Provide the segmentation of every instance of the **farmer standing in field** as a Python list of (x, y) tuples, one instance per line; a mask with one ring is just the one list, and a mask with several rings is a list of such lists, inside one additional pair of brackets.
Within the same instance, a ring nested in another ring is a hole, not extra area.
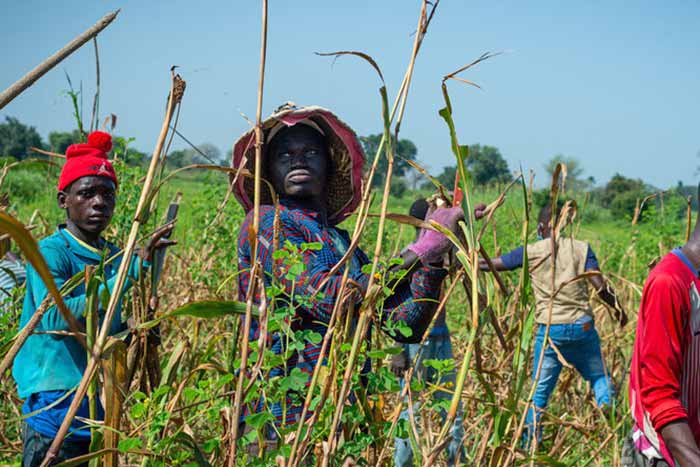
[(626, 439), (623, 449), (622, 463), (624, 467), (670, 466), (693, 467), (700, 465), (700, 280), (700, 215), (692, 234), (686, 244), (668, 253), (651, 271), (644, 286), (638, 317), (630, 375), (629, 396), (634, 424), (631, 436)]
[[(401, 385), (405, 384), (403, 377), (406, 372), (418, 355), (416, 362), (417, 370), (412, 377), (421, 379), (426, 382), (454, 387), (456, 379), (454, 368), (442, 374), (439, 381), (435, 381), (437, 374), (435, 369), (424, 365), (424, 360), (453, 360), (453, 355), (449, 329), (446, 320), (446, 309), (436, 317), (435, 322), (426, 339), (422, 344), (403, 344), (403, 351), (392, 358), (391, 368), (394, 373), (401, 378)], [(447, 447), (447, 461), (448, 467), (454, 467), (462, 446), (462, 437), (464, 432), (462, 408), (456, 414), (450, 435), (451, 440)], [(395, 437), (394, 463), (395, 467), (409, 467), (413, 465), (413, 452), (410, 439)], [(420, 198), (413, 203), (409, 210), (409, 215), (420, 220), (425, 220), (430, 205), (426, 199)], [(438, 390), (434, 394), (437, 399), (447, 399), (452, 397), (449, 392)], [(409, 416), (408, 409), (401, 412), (401, 419), (408, 420)], [(443, 409), (440, 414), (444, 421), (446, 413)], [(420, 233), (420, 229), (416, 227), (416, 239)], [(458, 457), (464, 459), (463, 454)]]
[[(59, 289), (73, 276), (83, 273), (87, 265), (98, 265), (103, 259), (117, 257), (104, 270), (109, 292), (113, 292), (116, 276), (121, 260), (119, 248), (103, 239), (101, 235), (109, 224), (114, 212), (118, 182), (114, 169), (106, 157), (112, 146), (111, 135), (97, 131), (88, 135), (87, 143), (70, 145), (66, 151), (66, 160), (59, 177), (57, 199), (59, 209), (65, 210), (67, 222), (58, 226), (56, 232), (40, 241), (39, 248)], [(20, 398), (25, 400), (22, 409), (25, 420), (23, 424), (23, 467), (33, 467), (41, 464), (66, 415), (73, 398), (73, 392), (82, 378), (87, 362), (87, 352), (74, 337), (65, 334), (70, 328), (54, 304), (44, 314), (39, 324), (20, 350), (13, 364), (13, 374)], [(89, 418), (88, 398), (85, 397), (57, 456), (55, 463), (89, 453), (91, 434), (88, 426), (77, 418)], [(20, 328), (24, 327), (48, 294), (46, 286), (34, 268), (27, 265), (26, 295), (20, 321)], [(156, 230), (147, 246), (132, 261), (125, 290), (142, 274), (142, 268), (148, 267), (153, 250), (175, 243), (162, 238), (172, 232), (172, 224)], [(83, 282), (64, 299), (67, 307), (80, 324), (85, 325), (86, 290)], [(125, 328), (121, 318), (120, 304), (111, 324), (110, 333), (115, 334)], [(105, 416), (98, 399), (98, 422)], [(105, 310), (99, 310), (101, 319)]]
[[(358, 247), (338, 272), (331, 275), (330, 271), (348, 250), (350, 243), (348, 233), (336, 226), (351, 214), (360, 202), (364, 156), (355, 133), (330, 111), (317, 107), (296, 107), (288, 103), (262, 123), (264, 138), (262, 176), (269, 181), (279, 197), (278, 237), (274, 239), (275, 209), (267, 184), (262, 183), (259, 233), (257, 240), (257, 257), (262, 264), (266, 289), (275, 284), (284, 294), (276, 298), (277, 306), (293, 305), (293, 313), (288, 322), (294, 337), (277, 331), (270, 333), (268, 346), (275, 354), (283, 354), (287, 345), (293, 344), (295, 349), (286, 361), (284, 369), (281, 365), (270, 372), (269, 379), (301, 372), (308, 384), (316, 362), (326, 356), (320, 355), (321, 343), (309, 334), (324, 336), (340, 289), (344, 268), (349, 268), (349, 282), (356, 292), (343, 298), (348, 305), (341, 309), (358, 309), (370, 277), (360, 269), (370, 261)], [(410, 338), (394, 331), (392, 338), (406, 342), (419, 342), (432, 318), (446, 271), (442, 266), (441, 256), (450, 248), (450, 242), (441, 234), (431, 231), (404, 251), (402, 268), (409, 271), (407, 278), (396, 286), (392, 295), (385, 299), (379, 318), (385, 330), (398, 322), (411, 329)], [(253, 180), (241, 176), (235, 179), (234, 193), (247, 212), (238, 240), (239, 272), (239, 298), (244, 301), (248, 293), (253, 263), (249, 230), (253, 220)], [(295, 423), (301, 414), (305, 390), (285, 392), (285, 404), (273, 403), (270, 408), (278, 426)], [(253, 169), (255, 136), (250, 130), (235, 143), (233, 154), (233, 167)], [(302, 250), (303, 269), (293, 281), (288, 278), (288, 268), (276, 251), (291, 250), (285, 243)], [(430, 217), (453, 230), (463, 215), (461, 210), (439, 209)], [(258, 340), (260, 329), (258, 320), (251, 322), (251, 342)], [(260, 412), (266, 402), (261, 399), (249, 404), (250, 411)], [(314, 242), (318, 249), (303, 248)], [(255, 302), (260, 303), (260, 296), (256, 293)]]
[[(554, 291), (552, 287), (553, 267), (551, 257), (553, 228), (560, 216), (561, 208), (557, 207), (556, 214), (552, 216), (552, 207), (548, 204), (540, 210), (537, 229), (538, 241), (527, 246), (529, 271), (536, 302), (535, 319), (538, 325), (533, 356), (533, 380), (535, 379), (544, 342), (546, 327), (551, 309), (549, 340), (556, 347), (556, 351), (548, 343), (544, 352), (543, 360), (533, 399), (534, 410), (530, 406), (526, 419), (526, 428), (523, 434), (523, 446), (529, 447), (535, 432), (538, 445), (541, 440), (540, 418), (555, 387), (562, 368), (557, 352), (589, 382), (595, 395), (596, 403), (599, 407), (610, 406), (614, 393), (614, 388), (605, 368), (600, 345), (600, 339), (595, 327), (593, 314), (589, 302), (588, 281), (593, 286), (598, 297), (614, 309), (621, 326), (626, 324), (627, 316), (617, 303), (614, 292), (600, 273), (597, 259), (590, 245), (585, 242), (556, 234), (556, 265), (554, 269)], [(509, 271), (523, 266), (525, 250), (522, 246), (491, 261), (496, 271)], [(479, 267), (483, 271), (490, 271), (486, 261), (481, 258)], [(583, 279), (574, 279), (586, 272), (599, 272)], [(483, 217), (483, 211), (475, 213), (477, 218)]]

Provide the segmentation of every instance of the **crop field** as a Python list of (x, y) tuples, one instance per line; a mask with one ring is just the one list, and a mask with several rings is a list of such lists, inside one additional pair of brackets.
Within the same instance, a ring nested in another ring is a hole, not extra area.
[[(106, 416), (81, 419), (92, 432), (90, 455), (60, 465), (120, 466), (339, 467), (392, 465), (396, 438), (407, 439), (414, 452), (414, 466), (446, 466), (445, 452), (454, 420), (460, 421), (464, 432), (458, 466), (618, 466), (623, 441), (632, 428), (627, 389), (637, 314), (645, 277), (658, 259), (686, 241), (694, 214), (688, 193), (679, 189), (618, 192), (619, 204), (577, 179), (572, 167), (556, 160), (549, 173), (505, 172), (505, 179), (481, 183), (472, 164), (480, 147), (468, 146), (469, 126), (452, 118), (451, 87), (475, 85), (463, 73), (498, 54), (488, 53), (443, 77), (439, 115), (452, 150), (454, 170), (448, 185), (413, 161), (404, 164), (399, 135), (416, 59), (439, 1), (422, 1), (406, 73), (393, 101), (378, 63), (364, 52), (341, 51), (327, 55), (376, 70), (377, 102), (367, 103), (380, 111), (383, 125), (365, 165), (361, 205), (339, 226), (349, 232), (352, 248), (364, 250), (371, 262), (361, 268), (370, 282), (358, 301), (346, 272), (324, 335), (294, 326), (299, 303), (309, 306), (324, 297), (321, 289), (312, 297), (285, 290), (280, 281), (266, 287), (261, 266), (251, 267), (249, 293), (239, 291), (239, 235), (257, 236), (257, 224), (241, 233), (246, 214), (231, 192), (230, 179), (245, 176), (264, 184), (261, 174), (219, 163), (168, 164), (185, 84), (173, 70), (161, 134), (152, 153), (134, 162), (122, 137), (111, 154), (119, 181), (115, 215), (103, 235), (130, 255), (166, 220), (171, 203), (179, 206), (173, 237), (178, 245), (168, 249), (161, 274), (147, 273), (125, 294), (122, 315), (131, 330), (110, 337), (105, 320), (116, 312), (119, 294), (98, 293), (105, 281), (104, 263), (80, 273), (59, 289), (52, 290), (42, 307), (66, 308), (61, 297), (83, 283), (88, 293), (85, 326), (55, 337), (84, 340), (88, 366), (75, 394), (88, 397), (93, 412), (99, 397)], [(565, 202), (557, 235), (588, 241), (630, 322), (621, 328), (605, 304), (590, 296), (608, 374), (614, 383), (615, 396), (610, 406), (600, 409), (588, 384), (567, 361), (542, 419), (543, 439), (526, 447), (521, 443), (526, 413), (534, 398), (533, 353), (536, 329), (534, 296), (527, 268), (496, 275), (479, 271), (479, 258), (497, 256), (536, 241), (539, 208), (558, 201)], [(445, 309), (455, 358), (423, 362), (439, 376), (425, 381), (409, 369), (403, 385), (389, 363), (403, 348), (393, 337), (413, 331), (381, 319), (384, 304), (394, 292), (396, 255), (416, 237), (416, 227), (446, 231), (440, 226), (407, 219), (412, 202), (454, 189), (455, 180), (464, 195), (459, 235), (446, 232), (452, 242), (438, 311)], [(32, 149), (32, 155), (18, 160), (0, 157), (0, 235), (12, 238), (11, 250), (51, 277), (36, 244), (66, 219), (55, 198), (62, 154)], [(33, 328), (19, 328), (25, 288), (16, 288), (0, 315), (0, 465), (21, 465), (23, 407), (10, 368), (19, 347)], [(275, 245), (273, 257), (284, 266), (285, 282), (299, 284), (305, 272), (304, 257), (320, 249), (317, 243)], [(257, 158), (261, 160), (267, 2), (263, 0), (261, 61), (255, 122)], [(320, 345), (324, 356), (309, 374), (286, 365), (309, 342)], [(401, 165), (423, 178), (417, 188), (396, 190), (394, 171)], [(79, 140), (100, 124), (83, 121), (72, 93)], [(283, 337), (281, 354), (273, 353), (270, 337), (274, 332)], [(253, 317), (260, 323), (260, 339), (250, 339), (249, 326)], [(287, 420), (287, 405), (302, 405), (302, 416)], [(488, 205), (486, 218), (477, 220), (473, 210), (480, 202)], [(273, 407), (281, 407), (284, 424), (276, 425)], [(452, 371), (457, 376), (449, 383), (439, 378)]]
[[(619, 394), (611, 411), (602, 414), (594, 404), (590, 388), (574, 370), (565, 367), (543, 421), (545, 437), (536, 455), (519, 450), (518, 434), (531, 387), (533, 302), (522, 274), (515, 272), (502, 274), (509, 294), (501, 293), (490, 275), (479, 274), (478, 285), (504, 336), (500, 341), (485, 308), (474, 317), (463, 286), (445, 287), (454, 290), (445, 305), (455, 353), (454, 362), (435, 362), (436, 367), (456, 367), (465, 377), (459, 396), (464, 411), (465, 465), (501, 465), (509, 452), (516, 464), (571, 465), (617, 465), (621, 443), (631, 427), (627, 399), (627, 374), (641, 288), (650, 263), (685, 239), (684, 199), (670, 196), (666, 200), (663, 211), (653, 203), (643, 221), (633, 226), (629, 219), (612, 219), (605, 208), (581, 200), (575, 223), (565, 231), (590, 242), (631, 321), (621, 330), (601, 304), (595, 307), (596, 323), (603, 342), (603, 353)], [(124, 465), (223, 465), (231, 449), (230, 420), (240, 358), (241, 334), (239, 316), (228, 312), (191, 311), (160, 322), (162, 344), (153, 350), (161, 378), (155, 385), (149, 377), (149, 356), (141, 355), (126, 389), (117, 430), (119, 454)], [(387, 463), (395, 435), (409, 437), (424, 460), (442, 440), (439, 413), (447, 403), (431, 396), (439, 389), (452, 393), (455, 389), (415, 383), (411, 393), (422, 414), (433, 414), (407, 423), (394, 423), (400, 402), (398, 380), (389, 370), (388, 360), (398, 345), (375, 328), (372, 345), (360, 345), (354, 363), (348, 360), (352, 347), (351, 329), (335, 335), (330, 352), (336, 362), (311, 394), (313, 399), (330, 392), (312, 427), (303, 427), (305, 458), (322, 459), (347, 365), (352, 364), (351, 387), (365, 397), (361, 404), (344, 405), (341, 441), (330, 465), (349, 457), (371, 466), (381, 457)], [(187, 304), (206, 300), (224, 303), (236, 300), (236, 240), (244, 212), (233, 199), (224, 204), (228, 187), (226, 175), (213, 173), (174, 179), (165, 186), (158, 205), (143, 231), (157, 225), (168, 202), (178, 192), (182, 193), (181, 209), (174, 237), (180, 243), (168, 256), (160, 288), (158, 313), (164, 315)], [(526, 201), (521, 186), (514, 186), (486, 228), (482, 243), (492, 256), (522, 244), (525, 226), (529, 241), (534, 241), (533, 220), (526, 224)], [(37, 239), (49, 234), (62, 219), (51, 183), (25, 199), (13, 199), (8, 212), (33, 228), (32, 233)], [(115, 219), (107, 236), (122, 245), (131, 222), (143, 169), (117, 164), (122, 182)], [(2, 386), (2, 463), (10, 463), (20, 454), (20, 402), (8, 373)], [(293, 423), (264, 461), (248, 448), (257, 445), (257, 434), (243, 436), (235, 465), (274, 465), (276, 456), (288, 457), (297, 428)], [(246, 380), (252, 394), (265, 393), (271, 399), (283, 389), (301, 388), (294, 374), (274, 381), (264, 377), (275, 362), (262, 360), (260, 379)], [(383, 260), (413, 237), (413, 227), (388, 220), (383, 233)], [(2, 316), (4, 350), (16, 334), (22, 296), (19, 290), (12, 311)], [(379, 219), (369, 218), (359, 246), (373, 252)], [(37, 173), (50, 179), (52, 170), (41, 167), (11, 171), (6, 184)], [(493, 202), (501, 193), (498, 187), (474, 188), (473, 202)], [(405, 213), (414, 197), (389, 198), (388, 213)], [(370, 358), (374, 371), (366, 389), (356, 377), (365, 358)], [(131, 309), (138, 310), (145, 284), (133, 294)], [(352, 231), (354, 217), (342, 225)], [(259, 426), (261, 430), (267, 417), (262, 411)], [(99, 434), (108, 428), (99, 425), (94, 428)], [(370, 211), (380, 211), (376, 201)], [(130, 346), (140, 345), (136, 336)], [(444, 462), (438, 455), (434, 465)]]

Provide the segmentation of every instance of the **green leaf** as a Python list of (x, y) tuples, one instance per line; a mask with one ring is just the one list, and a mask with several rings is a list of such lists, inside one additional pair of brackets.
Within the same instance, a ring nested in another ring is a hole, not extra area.
[(413, 331), (406, 323), (402, 321), (397, 321), (396, 326), (397, 330), (405, 337), (407, 338), (412, 336), (413, 335)]
[(211, 467), (211, 465), (206, 459), (202, 451), (193, 437), (183, 432), (179, 432), (175, 438), (180, 444), (191, 450), (197, 466), (202, 467)]
[(143, 417), (146, 412), (146, 407), (144, 403), (136, 403), (131, 409), (131, 416), (134, 418), (139, 418)]
[[(49, 293), (54, 300), (61, 315), (68, 324), (72, 331), (80, 331), (82, 327), (74, 316), (66, 306), (45, 260), (39, 249), (38, 245), (30, 233), (23, 224), (13, 217), (3, 211), (0, 211), (0, 233), (7, 233), (13, 239), (24, 255), (27, 260), (33, 267), (44, 283)], [(84, 342), (83, 337), (80, 341)]]
[[(156, 319), (143, 323), (136, 328), (141, 329), (149, 329), (155, 326), (162, 320), (172, 318), (186, 316), (203, 319), (213, 319), (231, 315), (246, 315), (246, 304), (238, 301), (217, 301), (205, 300), (199, 301), (191, 302), (163, 315)], [(253, 305), (252, 316), (257, 317), (259, 314), (258, 308)]]
[(262, 428), (266, 423), (271, 422), (274, 418), (272, 414), (268, 412), (258, 412), (260, 413), (253, 414), (246, 417), (245, 420), (245, 424), (256, 430)]
[(367, 353), (367, 356), (371, 359), (382, 359), (390, 352), (388, 352), (384, 349), (375, 349), (377, 350), (372, 350)]
[(320, 343), (322, 340), (322, 336), (320, 333), (312, 331), (308, 331), (307, 333), (306, 331), (304, 336), (306, 340), (307, 341), (311, 343), (316, 345)]
[(118, 448), (121, 453), (126, 453), (126, 452), (134, 449), (138, 449), (142, 447), (142, 442), (140, 438), (127, 438), (119, 441)]
[(272, 254), (273, 259), (278, 260), (284, 259), (290, 256), (290, 252), (284, 249), (280, 249), (273, 252), (273, 256)]

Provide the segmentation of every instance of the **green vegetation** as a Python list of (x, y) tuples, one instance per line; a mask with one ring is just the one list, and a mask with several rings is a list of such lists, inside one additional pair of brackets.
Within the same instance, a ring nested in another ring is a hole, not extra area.
[[(580, 207), (572, 231), (580, 238), (590, 241), (632, 320), (626, 329), (618, 329), (601, 304), (595, 309), (608, 365), (619, 392), (617, 406), (605, 419), (593, 407), (589, 388), (572, 370), (565, 370), (545, 420), (545, 439), (537, 462), (554, 465), (615, 465), (621, 441), (629, 429), (626, 379), (634, 331), (634, 319), (648, 265), (674, 246), (684, 242), (686, 200), (671, 189), (662, 204), (650, 202), (643, 221), (632, 226), (631, 221), (598, 203), (592, 193), (573, 193)], [(143, 458), (146, 465), (221, 465), (229, 445), (226, 419), (239, 360), (234, 345), (238, 331), (238, 317), (216, 314), (214, 319), (183, 317), (162, 322), (163, 341), (159, 353), (163, 378), (160, 385), (152, 388), (138, 372), (129, 389), (120, 428), (122, 452), (146, 451), (152, 455), (123, 454), (134, 462)], [(521, 276), (516, 272), (503, 275), (513, 296), (501, 296), (489, 276), (480, 276), (480, 288), (487, 296), (512, 349), (521, 348), (521, 355), (503, 349), (485, 315), (480, 318), (480, 329), (461, 398), (466, 409), (468, 465), (498, 457), (498, 446), (509, 446), (523, 410), (529, 384), (530, 347), (532, 303), (520, 306)], [(162, 219), (163, 207), (178, 192), (182, 192), (182, 204), (175, 235), (180, 244), (169, 257), (160, 291), (162, 314), (194, 300), (236, 300), (236, 240), (243, 213), (233, 198), (223, 205), (227, 190), (227, 176), (218, 173), (200, 173), (180, 176), (164, 186), (157, 210), (144, 231), (152, 228)], [(366, 403), (346, 407), (343, 422), (363, 429), (340, 447), (338, 460), (347, 455), (369, 459), (386, 441), (382, 435), (390, 425), (398, 387), (396, 378), (388, 370), (387, 359), (397, 346), (375, 330), (373, 348), (362, 348), (362, 355), (370, 357), (376, 370), (369, 382)], [(9, 212), (34, 228), (33, 235), (38, 239), (51, 232), (63, 216), (55, 206), (55, 166), (27, 165), (11, 169), (0, 191), (10, 194)], [(481, 240), (487, 251), (494, 255), (520, 245), (525, 201), (517, 185), (508, 194)], [(144, 169), (117, 162), (121, 183), (116, 216), (107, 235), (122, 245), (130, 225)], [(10, 379), (5, 376), (0, 407), (4, 449), (0, 458), (10, 463), (19, 453), (19, 402)], [(471, 325), (464, 289), (457, 287), (447, 306), (458, 369), (467, 349)], [(255, 382), (251, 395), (265, 391), (271, 399), (303, 387), (303, 377), (294, 373), (280, 380)], [(390, 222), (384, 232), (384, 258), (408, 242), (414, 228)], [(2, 342), (8, 342), (16, 332), (21, 302), (19, 296), (12, 314), (3, 317)], [(427, 196), (429, 190), (390, 199), (389, 212), (406, 213), (415, 196)], [(328, 434), (322, 431), (332, 413), (332, 404), (323, 408), (311, 443), (321, 443)], [(379, 219), (370, 218), (361, 242), (365, 251), (372, 251)], [(482, 187), (473, 191), (472, 203), (493, 201), (501, 193), (494, 187)], [(421, 404), (436, 414), (441, 405), (429, 396), (436, 388), (427, 387), (420, 395)], [(431, 446), (438, 434), (428, 429), (417, 442), (419, 446)], [(412, 437), (409, 424), (397, 427), (397, 434)], [(264, 411), (251, 425), (262, 428), (267, 419)], [(287, 260), (292, 266), (301, 252), (291, 251)], [(528, 461), (527, 453), (518, 453), (518, 463)], [(262, 371), (269, 371), (274, 362), (265, 360)], [(284, 323), (284, 312), (270, 323)], [(352, 231), (354, 216), (343, 224)], [(282, 442), (278, 454), (290, 448)], [(250, 459), (246, 465), (266, 465)], [(378, 199), (371, 210), (378, 212)], [(343, 343), (336, 351), (343, 352)]]

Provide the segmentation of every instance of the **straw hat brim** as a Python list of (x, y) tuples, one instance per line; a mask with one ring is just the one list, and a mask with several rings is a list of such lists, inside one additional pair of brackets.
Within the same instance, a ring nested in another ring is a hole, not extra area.
[[(290, 127), (304, 120), (309, 119), (322, 129), (326, 138), (333, 169), (327, 182), (325, 199), (329, 223), (338, 224), (350, 215), (359, 205), (362, 189), (362, 176), (365, 157), (358, 139), (353, 130), (330, 111), (317, 106), (297, 107), (285, 105), (262, 122), (263, 141), (265, 141), (270, 130), (282, 123)], [(238, 139), (234, 145), (232, 166), (237, 169), (244, 168), (254, 174), (255, 144), (255, 130), (249, 130)], [(232, 176), (233, 190), (235, 196), (247, 212), (253, 207), (254, 191), (254, 181), (251, 177)], [(264, 182), (261, 186), (261, 204), (272, 204), (272, 197), (269, 187)]]

